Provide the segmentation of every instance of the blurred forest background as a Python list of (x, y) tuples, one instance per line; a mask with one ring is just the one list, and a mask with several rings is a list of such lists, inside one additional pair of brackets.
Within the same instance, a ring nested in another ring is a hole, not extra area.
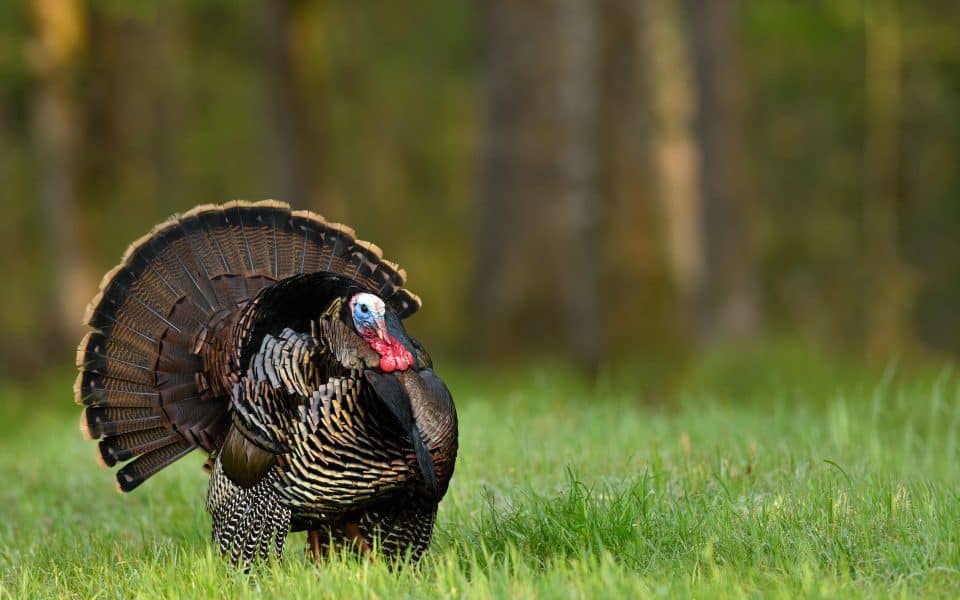
[(117, 262), (126, 245), (171, 214), (201, 203), (277, 198), (349, 224), (405, 267), (427, 308), (409, 325), (437, 357), (530, 361), (549, 355), (591, 366), (645, 356), (695, 357), (702, 349), (773, 337), (796, 339), (833, 351), (875, 357), (960, 351), (960, 3), (946, 0), (596, 0), (234, 1), (15, 0), (0, 3), (0, 252), (5, 285), (0, 296), (0, 374), (22, 378), (71, 361), (83, 311), (103, 273)]

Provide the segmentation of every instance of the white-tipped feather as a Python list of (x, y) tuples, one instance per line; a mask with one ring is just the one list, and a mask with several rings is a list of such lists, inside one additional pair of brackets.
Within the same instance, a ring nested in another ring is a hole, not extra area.
[(86, 306), (83, 318), (82, 325), (89, 325), (96, 309), (99, 305), (103, 296), (102, 288), (94, 297), (88, 305)]
[(311, 211), (307, 210), (294, 210), (291, 214), (295, 217), (303, 218), (307, 220), (313, 221), (321, 225), (326, 225), (327, 223), (323, 216)]
[(371, 242), (366, 241), (362, 240), (356, 240), (353, 244), (368, 251), (375, 255), (378, 260), (382, 258), (383, 255), (382, 250), (379, 246)]
[(90, 338), (94, 332), (89, 330), (83, 337), (77, 348), (75, 361), (78, 368), (83, 368), (85, 365), (84, 360), (87, 350), (88, 343)]
[(347, 225), (340, 223), (327, 223), (327, 227), (334, 230), (344, 234), (351, 240), (349, 241), (355, 241), (356, 237), (356, 233), (355, 230)]
[(417, 307), (422, 307), (422, 301), (420, 297), (416, 294), (407, 290), (406, 291), (409, 295), (414, 303)]
[(253, 203), (253, 206), (262, 207), (268, 207), (281, 209), (286, 210), (290, 210), (290, 205), (287, 203), (279, 200), (273, 199), (268, 199)]
[(137, 251), (151, 239), (153, 233), (148, 233), (133, 241), (126, 249), (122, 256), (121, 264), (125, 265), (129, 264), (132, 256)]
[(91, 434), (87, 422), (86, 409), (82, 412), (79, 426), (81, 432), (85, 440), (91, 440), (95, 439)]
[(227, 210), (232, 208), (243, 207), (247, 207), (254, 206), (256, 203), (246, 200), (236, 199), (224, 203), (221, 207), (222, 209)]
[(405, 281), (406, 273), (398, 264), (383, 258), (381, 263), (396, 274), (400, 281), (401, 287)]
[(73, 387), (74, 400), (77, 405), (82, 405), (82, 391), (81, 387), (83, 378), (83, 373), (79, 373), (74, 382)]
[(96, 454), (96, 459), (99, 465), (103, 468), (111, 468), (111, 466), (107, 464), (98, 448)]
[(213, 204), (201, 204), (183, 213), (181, 219), (187, 219), (205, 212), (216, 211), (218, 207)]

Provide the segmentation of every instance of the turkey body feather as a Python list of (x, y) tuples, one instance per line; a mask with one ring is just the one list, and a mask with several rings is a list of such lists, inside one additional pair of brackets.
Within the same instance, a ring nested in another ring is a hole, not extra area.
[(420, 308), (419, 298), (403, 288), (405, 273), (372, 244), (356, 240), (351, 229), (274, 201), (201, 206), (166, 222), (130, 246), (120, 265), (106, 275), (85, 319), (92, 331), (80, 342), (75, 400), (85, 407), (80, 427), (89, 438), (99, 439), (98, 458), (108, 468), (123, 463), (115, 475), (120, 491), (131, 491), (172, 462), (198, 448), (211, 454), (207, 508), (213, 519), (213, 541), (232, 562), (246, 564), (282, 553), (288, 530), (309, 530), (312, 550), (318, 557), (330, 545), (378, 546), (388, 555), (418, 558), (428, 546), (438, 505), (448, 487), (457, 453), (457, 418), (452, 399), (422, 346), (405, 332), (400, 321)]

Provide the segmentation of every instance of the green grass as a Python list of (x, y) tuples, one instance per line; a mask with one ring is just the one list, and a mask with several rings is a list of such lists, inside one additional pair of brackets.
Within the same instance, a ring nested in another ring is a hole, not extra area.
[(504, 378), (452, 374), (449, 378), (461, 413), (461, 454), (450, 493), (443, 502), (433, 548), (419, 567), (395, 571), (348, 556), (336, 556), (317, 569), (302, 556), (303, 533), (292, 536), (284, 563), (262, 566), (250, 577), (233, 571), (214, 553), (209, 542), (200, 455), (182, 461), (129, 496), (114, 493), (110, 473), (95, 465), (92, 443), (81, 440), (67, 378), (56, 378), (41, 387), (5, 386), (0, 391), (0, 597), (359, 597), (586, 597), (897, 596), (960, 595), (960, 465), (960, 380), (945, 371), (934, 376), (885, 374), (845, 376), (840, 366), (794, 364), (794, 357), (755, 356), (707, 361), (680, 385), (646, 387), (629, 376), (611, 377), (590, 388), (550, 371)]

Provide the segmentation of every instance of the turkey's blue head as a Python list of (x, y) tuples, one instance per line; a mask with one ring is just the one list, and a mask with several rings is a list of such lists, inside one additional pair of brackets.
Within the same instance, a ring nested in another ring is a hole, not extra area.
[(363, 338), (380, 356), (380, 369), (385, 372), (402, 371), (414, 365), (414, 358), (403, 341), (408, 339), (396, 315), (388, 311), (383, 300), (373, 294), (364, 292), (353, 295), (349, 301), (349, 307), (355, 329)]

